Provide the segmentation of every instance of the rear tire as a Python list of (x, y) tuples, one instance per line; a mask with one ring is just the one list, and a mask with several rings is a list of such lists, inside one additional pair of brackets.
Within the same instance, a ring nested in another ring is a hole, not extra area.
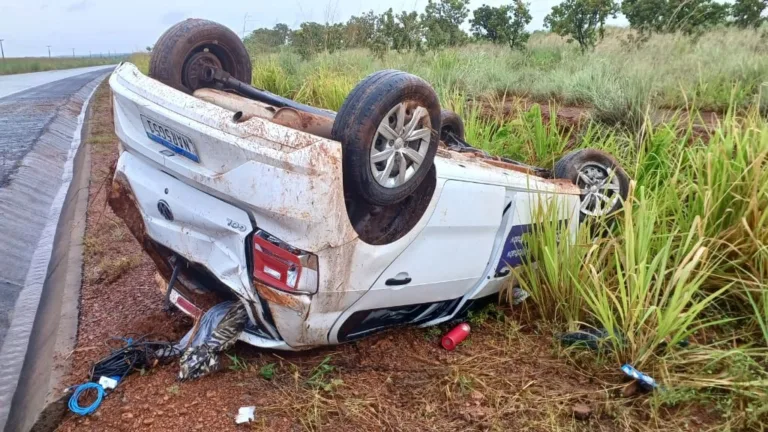
[(252, 67), (249, 55), (239, 37), (227, 27), (211, 21), (199, 19), (187, 19), (171, 27), (159, 38), (152, 51), (149, 68), (149, 76), (179, 90), (191, 93), (207, 84), (202, 79), (204, 65), (222, 69), (238, 80), (251, 84)]
[(441, 117), (440, 140), (447, 144), (447, 140), (449, 139), (449, 132), (463, 141), (465, 138), (465, 130), (463, 122), (459, 115), (450, 110), (444, 109), (441, 112)]
[(567, 154), (556, 163), (553, 174), (556, 178), (569, 180), (581, 189), (580, 221), (590, 217), (598, 217), (607, 216), (620, 210), (628, 195), (630, 179), (615, 158), (604, 152), (594, 149), (580, 149)]
[(369, 75), (356, 86), (346, 99), (336, 117), (332, 131), (333, 139), (342, 142), (345, 185), (352, 191), (370, 204), (381, 206), (396, 204), (412, 194), (425, 178), (433, 164), (439, 141), (440, 107), (437, 95), (429, 84), (420, 78), (401, 71), (385, 70)]

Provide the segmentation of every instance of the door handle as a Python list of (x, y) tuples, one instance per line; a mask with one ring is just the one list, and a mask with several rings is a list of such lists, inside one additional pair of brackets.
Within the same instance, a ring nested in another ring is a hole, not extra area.
[(388, 286), (400, 286), (408, 284), (412, 281), (412, 278), (408, 277), (404, 277), (406, 278), (391, 278), (385, 281), (385, 285)]

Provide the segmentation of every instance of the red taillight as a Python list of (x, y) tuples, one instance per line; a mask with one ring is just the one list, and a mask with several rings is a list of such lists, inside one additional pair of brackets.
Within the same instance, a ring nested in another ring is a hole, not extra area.
[(294, 248), (271, 235), (263, 231), (259, 231), (253, 235), (253, 275), (256, 280), (278, 290), (296, 293), (314, 293), (317, 289), (317, 260), (315, 256)]

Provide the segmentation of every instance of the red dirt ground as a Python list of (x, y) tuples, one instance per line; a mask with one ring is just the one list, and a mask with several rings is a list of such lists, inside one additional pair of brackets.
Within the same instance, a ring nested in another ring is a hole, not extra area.
[[(453, 352), (442, 351), (437, 342), (441, 330), (406, 329), (375, 336), (356, 343), (299, 353), (267, 352), (239, 343), (231, 353), (239, 362), (225, 359), (225, 369), (196, 381), (176, 382), (177, 363), (155, 368), (144, 374), (133, 373), (108, 396), (96, 413), (86, 418), (67, 414), (58, 431), (209, 430), (258, 430), (281, 431), (308, 430), (358, 431), (363, 430), (419, 430), (442, 431), (471, 430), (640, 430), (659, 429), (698, 430), (703, 424), (688, 419), (668, 420), (663, 425), (640, 409), (648, 401), (613, 398), (622, 391), (619, 374), (610, 377), (612, 384), (600, 382), (568, 363), (552, 339), (520, 324), (519, 312), (507, 311), (474, 318), (472, 336)], [(107, 178), (117, 156), (108, 88), (104, 86), (97, 93), (91, 134), (92, 174), (78, 340), (68, 384), (85, 382), (90, 364), (109, 352), (104, 342), (113, 337), (150, 333), (176, 339), (191, 327), (191, 321), (177, 313), (168, 316), (162, 311), (163, 299), (154, 280), (154, 266), (121, 222), (104, 203)], [(239, 406), (256, 406), (256, 420), (252, 424), (236, 426), (234, 418)], [(571, 409), (578, 404), (587, 405), (593, 414), (586, 421), (575, 420)], [(274, 370), (271, 380), (263, 368), (272, 363)]]
[[(521, 113), (529, 110), (535, 105), (539, 105), (545, 122), (549, 123), (552, 116), (552, 108), (556, 110), (556, 117), (559, 126), (565, 128), (578, 128), (585, 125), (589, 121), (592, 108), (587, 106), (569, 106), (557, 103), (552, 104), (538, 102), (525, 97), (502, 95), (483, 98), (480, 103), (481, 116), (490, 119), (510, 119), (518, 117)], [(723, 118), (722, 114), (711, 112), (700, 112), (692, 116), (692, 129), (694, 137), (706, 138)], [(688, 111), (659, 108), (650, 113), (651, 121), (655, 124), (668, 123), (677, 117), (680, 128), (688, 128), (687, 122), (691, 115)]]

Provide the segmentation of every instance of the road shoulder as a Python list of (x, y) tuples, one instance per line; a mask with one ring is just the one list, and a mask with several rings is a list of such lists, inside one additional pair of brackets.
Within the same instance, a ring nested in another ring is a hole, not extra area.
[[(81, 169), (87, 158), (82, 142), (86, 132), (83, 127), (91, 98), (97, 86), (105, 78), (105, 74), (88, 83), (73, 95), (42, 134), (34, 149), (27, 154), (19, 170), (17, 180), (1, 192), (12, 199), (11, 206), (15, 201), (14, 217), (26, 217), (41, 224), (41, 232), (24, 285), (14, 306), (9, 327), (0, 354), (0, 425), (6, 430), (29, 430), (45, 402), (51, 380), (58, 375), (52, 368), (57, 344), (64, 348), (68, 343), (60, 340), (60, 321), (72, 331), (78, 310), (64, 310), (73, 306), (72, 296), (77, 300), (77, 293), (72, 292), (73, 287), (78, 287), (81, 267), (70, 267), (77, 264), (77, 231), (83, 229), (73, 222), (84, 213), (83, 204), (88, 191), (81, 188), (84, 181), (87, 185), (88, 174)], [(34, 195), (34, 186), (46, 185), (52, 200), (47, 204)], [(73, 335), (69, 335), (70, 343), (74, 341)]]

